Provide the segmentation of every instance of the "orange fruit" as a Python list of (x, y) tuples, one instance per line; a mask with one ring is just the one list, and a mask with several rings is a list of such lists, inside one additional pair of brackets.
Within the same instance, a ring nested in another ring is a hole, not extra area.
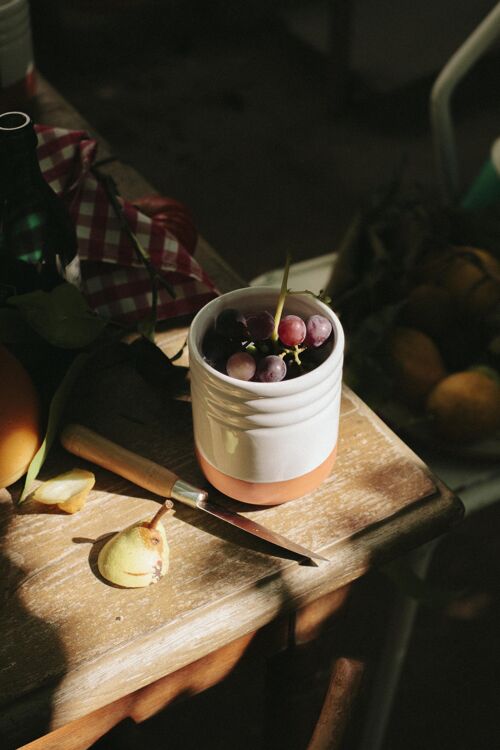
[(497, 380), (480, 370), (470, 370), (452, 374), (436, 385), (427, 398), (427, 411), (433, 418), (437, 432), (445, 439), (459, 443), (471, 442), (487, 438), (500, 429), (500, 386)]
[(41, 430), (41, 412), (39, 398), (33, 382), (21, 362), (8, 351), (4, 346), (0, 345), (0, 489), (12, 484), (26, 472), (42, 441)]
[(435, 385), (447, 375), (442, 357), (434, 341), (423, 332), (407, 327), (400, 326), (394, 330), (389, 341), (389, 352), (395, 383), (396, 394), (403, 400), (412, 404), (416, 405), (423, 400)]
[(500, 263), (496, 257), (486, 250), (465, 246), (454, 246), (438, 254), (424, 265), (422, 270), (427, 281), (432, 281), (447, 290), (461, 311), (477, 317), (483, 315), (493, 308), (500, 300)]

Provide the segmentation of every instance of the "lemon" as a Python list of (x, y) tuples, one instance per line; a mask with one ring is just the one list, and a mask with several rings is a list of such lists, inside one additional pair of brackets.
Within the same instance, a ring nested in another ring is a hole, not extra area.
[(450, 375), (437, 384), (428, 396), (426, 407), (427, 413), (432, 416), (437, 432), (445, 439), (459, 443), (466, 443), (488, 438), (500, 429), (500, 386), (498, 382), (483, 371), (464, 371)]
[(405, 401), (415, 405), (421, 403), (436, 384), (444, 378), (447, 374), (442, 357), (435, 343), (431, 338), (421, 331), (407, 327), (399, 327), (394, 330), (389, 342), (389, 352), (395, 383), (396, 394)]

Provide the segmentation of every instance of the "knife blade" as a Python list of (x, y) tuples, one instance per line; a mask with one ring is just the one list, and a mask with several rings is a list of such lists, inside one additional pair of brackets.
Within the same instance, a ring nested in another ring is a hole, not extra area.
[(306, 558), (311, 558), (328, 561), (328, 559), (317, 553), (313, 552), (281, 535), (248, 518), (228, 509), (223, 508), (207, 499), (198, 500), (197, 506), (198, 508), (251, 534), (280, 547), (288, 550)]
[(328, 561), (328, 559), (236, 512), (225, 508), (208, 499), (208, 493), (184, 481), (168, 469), (113, 442), (86, 427), (76, 424), (68, 424), (59, 437), (64, 448), (75, 455), (90, 461), (119, 475), (156, 494), (174, 499), (196, 509), (203, 511), (252, 535), (304, 558)]

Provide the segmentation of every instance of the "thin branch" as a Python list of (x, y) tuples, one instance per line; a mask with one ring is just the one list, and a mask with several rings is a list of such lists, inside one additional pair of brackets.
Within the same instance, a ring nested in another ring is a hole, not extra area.
[[(119, 193), (115, 182), (111, 176), (103, 174), (94, 168), (92, 168), (92, 172), (103, 186), (109, 199), (113, 209), (119, 221), (121, 228), (133, 244), (136, 254), (146, 268), (153, 282), (159, 281), (172, 297), (175, 299), (176, 295), (174, 290), (164, 278), (160, 271), (151, 263), (150, 257), (139, 241), (137, 237), (131, 228), (124, 213), (122, 205), (118, 199)], [(153, 283), (153, 291), (156, 289), (156, 283)]]

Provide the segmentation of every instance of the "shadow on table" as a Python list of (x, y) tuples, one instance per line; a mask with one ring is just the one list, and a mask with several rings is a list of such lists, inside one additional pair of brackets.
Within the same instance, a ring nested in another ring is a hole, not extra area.
[[(168, 746), (169, 750), (251, 750), (305, 750), (321, 707), (332, 663), (342, 643), (342, 653), (357, 658), (373, 658), (387, 625), (387, 605), (392, 603), (392, 590), (382, 576), (371, 572), (351, 587), (342, 610), (327, 622), (314, 642), (304, 643), (285, 654), (279, 654), (266, 665), (246, 658), (216, 687), (173, 704), (142, 724), (125, 721), (94, 745), (95, 750), (138, 750), (143, 747)], [(498, 559), (496, 537), (490, 532), (499, 528), (500, 505), (467, 521), (446, 538), (433, 568), (437, 585), (460, 589), (465, 582), (483, 594), (480, 600), (472, 599), (469, 604), (482, 603), (481, 609), (424, 609), (415, 636), (391, 725), (387, 746), (393, 748), (441, 748), (451, 746), (490, 748), (495, 745), (499, 651), (496, 637), (500, 613), (498, 589)], [(346, 750), (356, 748), (359, 721), (367, 694), (365, 688), (355, 721), (345, 744)], [(266, 715), (272, 717), (272, 722), (260, 723)], [(284, 587), (281, 594), (285, 600), (289, 594)], [(489, 598), (484, 600), (485, 591), (491, 592)]]
[[(63, 647), (55, 626), (36, 616), (23, 604), (22, 587), (29, 577), (24, 568), (21, 555), (17, 558), (11, 546), (7, 554), (6, 542), (11, 516), (11, 498), (6, 490), (0, 490), (0, 574), (2, 599), (0, 613), (0, 733), (3, 749), (16, 748), (41, 736), (50, 731), (53, 712), (53, 695), (66, 670), (66, 659)], [(40, 674), (45, 675), (44, 685), (32, 693), (33, 685), (38, 682)], [(16, 695), (16, 700), (12, 703), (11, 695)]]
[[(219, 537), (218, 554), (220, 558), (227, 548), (227, 559), (234, 557), (235, 542), (242, 551), (240, 564), (251, 558), (258, 578), (259, 559), (262, 563), (262, 574), (273, 578), (274, 604), (270, 618), (283, 624), (285, 635), (280, 646), (286, 651), (271, 658), (261, 653), (266, 628), (258, 631), (239, 656), (217, 675), (217, 686), (201, 690), (197, 674), (190, 675), (155, 704), (158, 714), (137, 725), (131, 718), (123, 721), (97, 742), (96, 749), (160, 747), (166, 737), (169, 750), (188, 750), (202, 746), (218, 750), (263, 747), (264, 739), (273, 750), (292, 750), (305, 746), (319, 714), (333, 659), (337, 656), (359, 656), (351, 638), (345, 639), (352, 629), (342, 613), (351, 595), (349, 588), (342, 603), (315, 631), (322, 637), (298, 646), (293, 644), (295, 599), (284, 574), (294, 558), (222, 522), (176, 503), (176, 514), (179, 519)], [(142, 376), (126, 362), (114, 362), (101, 367), (92, 385), (88, 377), (69, 416), (121, 445), (169, 468), (191, 483), (204, 486), (205, 482), (194, 457), (190, 405), (184, 401), (174, 401), (165, 393), (148, 385)], [(210, 592), (222, 570), (208, 559), (203, 570), (203, 584)], [(117, 478), (107, 472), (97, 472), (96, 490), (112, 493)], [(89, 563), (94, 572), (97, 553), (104, 539), (74, 539), (74, 542), (94, 542), (89, 553)], [(130, 492), (135, 498), (162, 499), (130, 483)], [(271, 553), (276, 561), (270, 570), (268, 557)], [(362, 629), (366, 623), (361, 619), (358, 624)]]
[[(140, 724), (128, 719), (116, 726), (93, 746), (94, 750), (138, 750), (144, 747), (168, 746), (169, 750), (194, 750), (203, 747), (208, 750), (305, 750), (310, 739), (319, 716), (335, 660), (341, 655), (363, 660), (369, 657), (376, 644), (375, 634), (383, 627), (380, 592), (372, 592), (367, 600), (365, 592), (347, 587), (335, 593), (335, 605), (331, 614), (314, 632), (314, 636), (296, 644), (289, 643), (286, 649), (271, 656), (262, 652), (267, 627), (256, 634), (236, 665), (214, 686), (199, 692), (187, 684), (183, 693), (157, 713)], [(280, 577), (282, 607), (275, 620), (282, 619), (291, 631), (295, 619), (290, 613), (294, 596)], [(370, 624), (372, 638), (361, 637), (360, 633), (367, 625), (368, 620)], [(366, 619), (360, 618), (359, 606), (367, 606)], [(193, 673), (193, 686), (198, 678)]]

